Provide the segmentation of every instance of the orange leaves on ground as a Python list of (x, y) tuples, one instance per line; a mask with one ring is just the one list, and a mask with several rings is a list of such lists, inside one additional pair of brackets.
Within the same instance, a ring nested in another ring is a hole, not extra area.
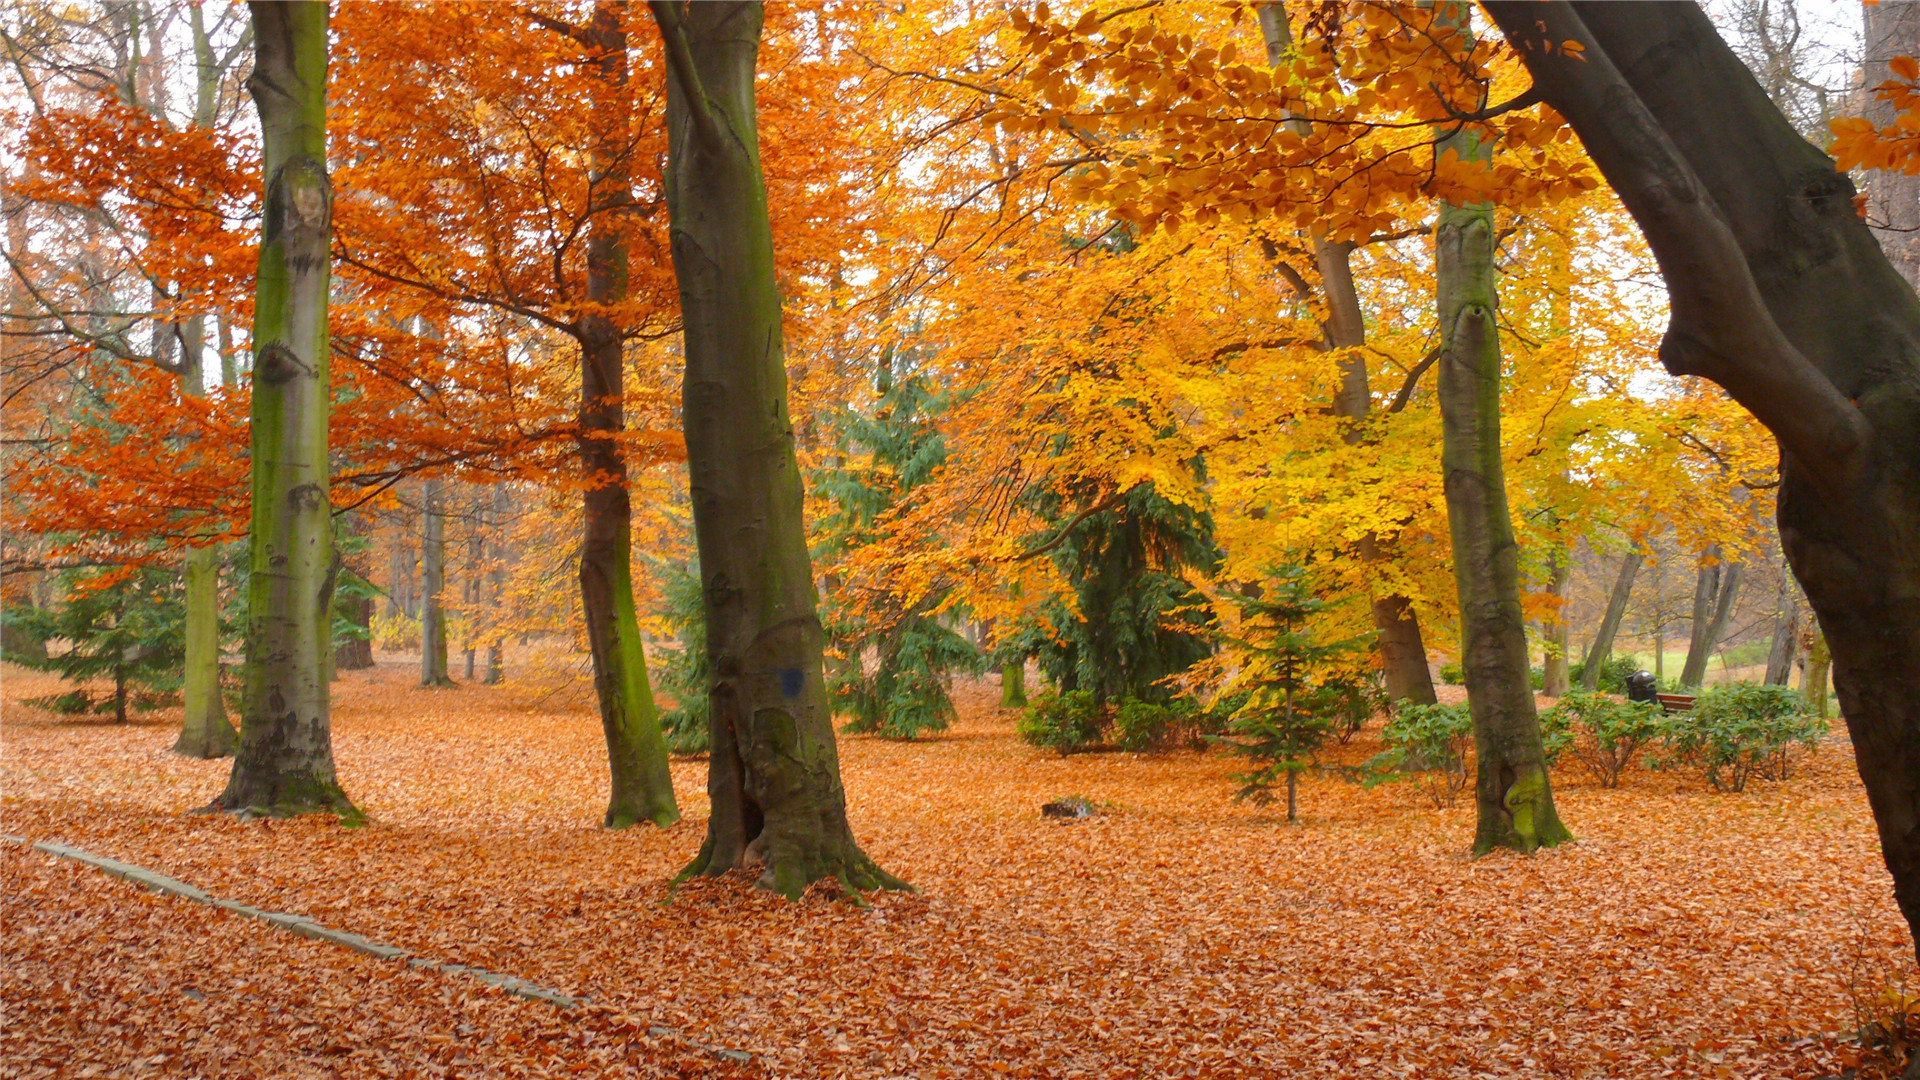
[[(532, 714), (498, 689), (421, 690), (405, 657), (336, 682), (336, 745), (342, 781), (375, 821), (352, 831), (318, 820), (254, 823), (184, 814), (218, 789), (226, 766), (170, 756), (173, 720), (119, 726), (59, 722), (10, 700), (48, 691), (54, 680), (6, 670), (5, 829), (136, 862), (253, 905), (306, 913), (386, 942), (591, 996), (607, 1013), (563, 1014), (148, 895), (89, 871), (4, 852), (9, 1063), (159, 1061), (160, 1073), (369, 1076), (432, 1067), (475, 1076), (586, 1068), (602, 1075), (717, 1075), (722, 1066), (612, 1023), (612, 1016), (680, 1027), (705, 1042), (762, 1054), (767, 1074), (785, 1077), (1681, 1076), (1808, 1079), (1840, 1072), (1859, 1054), (1843, 1034), (1885, 994), (1904, 994), (1912, 957), (1843, 736), (1829, 738), (1791, 781), (1724, 796), (1678, 774), (1634, 771), (1612, 792), (1563, 771), (1555, 794), (1581, 840), (1540, 856), (1467, 859), (1472, 807), (1433, 812), (1393, 787), (1367, 792), (1318, 775), (1305, 778), (1302, 829), (1231, 800), (1233, 761), (1217, 754), (1050, 756), (1018, 744), (989, 684), (959, 686), (960, 722), (945, 736), (911, 745), (852, 737), (841, 744), (851, 814), (867, 849), (923, 892), (874, 895), (863, 909), (817, 894), (790, 904), (731, 880), (666, 888), (700, 843), (704, 762), (676, 763), (673, 775), (690, 820), (668, 831), (600, 831), (605, 766), (592, 710)], [(1041, 819), (1039, 804), (1071, 792), (1109, 806), (1103, 816), (1070, 825)], [(1371, 728), (1339, 753), (1357, 760), (1377, 750)]]

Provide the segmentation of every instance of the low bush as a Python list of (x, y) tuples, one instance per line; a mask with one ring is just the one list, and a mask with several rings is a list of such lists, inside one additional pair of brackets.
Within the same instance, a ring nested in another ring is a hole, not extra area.
[(1109, 725), (1106, 710), (1096, 703), (1091, 691), (1079, 690), (1038, 696), (1015, 725), (1020, 738), (1031, 745), (1066, 755), (1105, 747)]
[[(1625, 693), (1627, 679), (1639, 670), (1639, 662), (1635, 656), (1610, 656), (1602, 665), (1598, 683), (1598, 691), (1605, 693)], [(1573, 686), (1584, 686), (1585, 666), (1584, 660), (1570, 665), (1569, 679)]]
[(1665, 719), (1658, 704), (1622, 702), (1605, 695), (1573, 691), (1540, 717), (1550, 764), (1562, 754), (1569, 754), (1597, 778), (1604, 788), (1616, 788), (1621, 775), (1640, 751), (1666, 733)]
[(1825, 720), (1804, 714), (1798, 693), (1786, 687), (1736, 684), (1712, 689), (1698, 696), (1690, 713), (1676, 714), (1667, 725), (1666, 741), (1671, 753), (1665, 765), (1684, 764), (1697, 768), (1717, 791), (1741, 792), (1752, 777), (1779, 781), (1789, 777), (1793, 755), (1811, 748), (1829, 730)]
[(1164, 704), (1127, 699), (1114, 712), (1114, 725), (1120, 749), (1135, 752), (1151, 752), (1169, 749), (1180, 743), (1191, 741), (1190, 708), (1179, 702)]
[(1465, 678), (1463, 665), (1459, 662), (1447, 662), (1440, 665), (1439, 672), (1442, 682), (1448, 685), (1464, 685)]
[(1408, 781), (1412, 783), (1439, 809), (1453, 806), (1468, 785), (1467, 753), (1472, 741), (1472, 724), (1467, 705), (1428, 705), (1402, 704), (1383, 730), (1383, 738), (1389, 748), (1362, 766), (1360, 778), (1368, 788), (1384, 782)]
[(419, 648), (421, 644), (421, 624), (419, 618), (411, 618), (401, 613), (374, 615), (370, 621), (369, 635), (374, 647), (386, 651), (401, 651)]

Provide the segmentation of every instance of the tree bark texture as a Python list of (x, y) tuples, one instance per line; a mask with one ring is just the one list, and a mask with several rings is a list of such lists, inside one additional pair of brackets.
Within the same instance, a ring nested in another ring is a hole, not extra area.
[[(221, 650), (218, 589), (220, 552), (212, 545), (189, 549), (185, 556), (183, 580), (185, 605), (182, 731), (172, 749), (176, 754), (203, 759), (224, 758), (234, 753), (239, 737), (227, 715), (219, 684)], [(204, 317), (195, 316), (179, 326), (179, 340), (181, 347), (179, 375), (183, 396), (204, 397)]]
[[(1519, 556), (1506, 495), (1500, 431), (1501, 378), (1494, 265), (1495, 229), (1493, 206), (1441, 204), (1436, 231), (1437, 299), (1442, 344), (1438, 365), (1438, 396), (1443, 426), (1442, 464), (1463, 638), (1462, 655), (1476, 745), (1476, 854), (1505, 846), (1528, 852), (1572, 838), (1555, 810), (1530, 679), (1529, 651), (1519, 589)], [(1454, 151), (1467, 161), (1491, 152), (1464, 129), (1437, 144), (1435, 153)]]
[(1681, 686), (1696, 687), (1703, 684), (1708, 664), (1723, 637), (1737, 599), (1742, 575), (1742, 565), (1721, 562), (1719, 545), (1714, 545), (1703, 559), (1697, 573), (1690, 631), (1689, 650), (1683, 666)]
[(1025, 663), (1010, 663), (1002, 666), (1001, 693), (1000, 708), (1026, 708), (1028, 704), (1025, 688)]
[(1610, 658), (1613, 644), (1626, 611), (1637, 574), (1644, 561), (1643, 555), (1634, 549), (1625, 555), (1609, 595), (1608, 603), (1599, 626), (1584, 661), (1582, 679), (1582, 687), (1590, 693), (1597, 691), (1603, 667)]
[(328, 468), (329, 363), (328, 306), (331, 190), (325, 163), (325, 85), (327, 61), (327, 4), (304, 2), (251, 4), (256, 65), (247, 85), (261, 120), (265, 193), (253, 332), (255, 354), (251, 414), (250, 580), (241, 738), (230, 779), (215, 808), (277, 814), (322, 810), (356, 813), (337, 781), (331, 748), (328, 675), (331, 647), (331, 601), (338, 564), (333, 550)]
[(437, 478), (429, 478), (424, 482), (422, 504), (422, 542), (421, 685), (425, 687), (450, 687), (454, 685), (448, 673), (448, 647), (444, 603), (445, 581), (445, 483)]
[[(1890, 262), (1910, 285), (1920, 289), (1920, 176), (1874, 169), (1866, 174), (1867, 218)], [(1868, 91), (1863, 113), (1880, 128), (1896, 124), (1896, 107), (1873, 96), (1870, 89), (1895, 78), (1887, 64), (1898, 56), (1920, 56), (1920, 2), (1881, 2), (1863, 4), (1864, 33), (1863, 82)]]
[[(1920, 300), (1853, 209), (1853, 186), (1819, 150), (1797, 135), (1695, 5), (1631, 5), (1497, 2), (1488, 5), (1551, 105), (1568, 119), (1645, 234), (1668, 283), (1671, 322), (1659, 355), (1671, 372), (1711, 378), (1769, 427), (1782, 448), (1777, 524), (1789, 559), (1832, 653), (1835, 682), (1899, 904), (1911, 928), (1920, 930)], [(1548, 44), (1567, 40), (1584, 47), (1577, 61)]]
[(1773, 629), (1764, 683), (1768, 685), (1788, 686), (1799, 645), (1800, 613), (1797, 592), (1790, 580), (1784, 580), (1780, 591), (1779, 606)]
[(830, 877), (858, 889), (902, 885), (861, 851), (850, 830), (824, 681), (823, 636), (802, 514), (804, 496), (789, 415), (781, 322), (766, 194), (760, 165), (754, 79), (763, 15), (759, 3), (668, 3), (651, 4), (669, 60), (667, 195), (686, 346), (682, 405), (711, 664), (709, 792), (712, 810), (704, 847), (685, 873), (714, 875), (758, 862), (761, 885), (795, 898), (812, 882)]
[[(1311, 239), (1328, 317), (1322, 323), (1324, 352), (1339, 352), (1340, 383), (1334, 398), (1334, 413), (1357, 422), (1349, 431), (1349, 442), (1362, 437), (1359, 425), (1371, 409), (1371, 393), (1364, 353), (1365, 321), (1350, 265), (1355, 246), (1348, 242), (1330, 242), (1317, 233)], [(1421, 629), (1410, 599), (1394, 592), (1371, 597), (1370, 607), (1389, 700), (1431, 705), (1437, 701)], [(1275, 1), (1260, 4), (1258, 12), (1270, 67), (1280, 66), (1291, 43), (1291, 28), (1283, 5)], [(1388, 558), (1378, 535), (1370, 531), (1360, 538), (1356, 550), (1364, 563), (1377, 564)], [(1306, 121), (1294, 121), (1304, 129)]]
[[(504, 484), (496, 484), (493, 488), (489, 518), (490, 536), (488, 543), (491, 564), (488, 571), (488, 581), (495, 613), (504, 609), (507, 576), (506, 551), (501, 535), (511, 507), (508, 491)], [(504, 657), (504, 638), (499, 626), (491, 624), (484, 681), (486, 685), (499, 685), (505, 680)]]
[[(1570, 688), (1569, 631), (1562, 607), (1557, 605), (1545, 624), (1545, 654), (1543, 660), (1542, 694), (1556, 698), (1564, 696)], [(1572, 570), (1570, 553), (1555, 548), (1550, 557), (1550, 594), (1563, 605)]]
[[(611, 318), (598, 310), (580, 319), (581, 391), (579, 453), (588, 484), (583, 498), (584, 528), (578, 577), (596, 690), (609, 758), (610, 792), (604, 825), (619, 830), (647, 820), (663, 828), (680, 819), (668, 765), (668, 752), (652, 696), (633, 597), (631, 570), (631, 512), (627, 468), (616, 439), (624, 429), (624, 333)], [(615, 305), (626, 298), (629, 265), (622, 217), (631, 200), (626, 148), (631, 117), (624, 4), (603, 0), (595, 5), (592, 22), (577, 35), (597, 61), (600, 83), (594, 103), (593, 187), (602, 212), (595, 216), (588, 241), (588, 299), (598, 305)]]

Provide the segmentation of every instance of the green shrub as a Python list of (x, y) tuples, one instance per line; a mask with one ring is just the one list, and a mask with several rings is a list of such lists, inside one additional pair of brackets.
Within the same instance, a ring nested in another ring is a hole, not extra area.
[(1148, 752), (1168, 749), (1181, 742), (1191, 727), (1187, 719), (1193, 710), (1178, 701), (1167, 705), (1127, 698), (1115, 709), (1114, 720), (1118, 745), (1124, 750), (1135, 752)]
[(1667, 743), (1672, 753), (1668, 763), (1684, 763), (1699, 769), (1716, 791), (1741, 792), (1754, 776), (1781, 781), (1789, 777), (1792, 754), (1811, 747), (1829, 730), (1825, 720), (1802, 713), (1799, 693), (1785, 687), (1736, 684), (1712, 689), (1698, 696), (1690, 713), (1675, 715), (1667, 725)]
[[(1597, 689), (1604, 693), (1625, 693), (1627, 679), (1639, 670), (1639, 660), (1632, 655), (1616, 656), (1609, 657), (1602, 666)], [(1569, 679), (1574, 686), (1583, 686), (1586, 665), (1583, 660), (1570, 665)]]
[(1472, 739), (1472, 722), (1467, 705), (1429, 705), (1403, 704), (1382, 731), (1389, 748), (1362, 767), (1361, 779), (1368, 788), (1384, 782), (1410, 781), (1431, 800), (1436, 809), (1453, 806), (1468, 784), (1466, 758)]
[(83, 690), (73, 690), (65, 693), (29, 699), (25, 699), (22, 704), (63, 715), (75, 715), (87, 713), (94, 710), (95, 705), (89, 694)]
[(1464, 667), (1461, 662), (1454, 661), (1441, 664), (1439, 671), (1442, 682), (1448, 685), (1464, 685), (1465, 679)]
[(1374, 716), (1387, 708), (1389, 703), (1384, 690), (1368, 673), (1348, 671), (1327, 674), (1308, 694), (1307, 709), (1327, 719), (1331, 733), (1343, 745)]
[(1619, 702), (1606, 695), (1572, 691), (1542, 716), (1542, 727), (1550, 764), (1563, 753), (1569, 753), (1607, 788), (1617, 787), (1619, 779), (1637, 753), (1664, 734), (1666, 727), (1659, 705), (1652, 703)]
[(1016, 725), (1016, 731), (1022, 740), (1034, 746), (1055, 751), (1063, 755), (1101, 748), (1106, 745), (1108, 722), (1105, 710), (1097, 704), (1091, 691), (1079, 690), (1038, 696)]

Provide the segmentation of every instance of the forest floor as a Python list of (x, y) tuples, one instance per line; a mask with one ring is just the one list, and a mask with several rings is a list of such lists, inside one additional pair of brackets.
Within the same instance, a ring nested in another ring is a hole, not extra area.
[[(1437, 811), (1408, 786), (1364, 790), (1313, 775), (1302, 784), (1303, 825), (1232, 799), (1234, 760), (1220, 754), (1050, 756), (1021, 745), (987, 683), (960, 687), (961, 723), (917, 745), (844, 737), (841, 752), (853, 823), (868, 852), (920, 888), (851, 905), (820, 889), (791, 904), (732, 879), (666, 887), (700, 846), (706, 809), (702, 760), (673, 766), (685, 821), (670, 830), (601, 831), (606, 779), (597, 716), (531, 712), (504, 689), (422, 690), (402, 663), (337, 681), (333, 722), (339, 776), (372, 823), (348, 829), (323, 819), (257, 822), (188, 814), (219, 792), (229, 765), (171, 756), (177, 709), (124, 726), (66, 720), (18, 704), (58, 684), (12, 667), (0, 672), (0, 830), (137, 863), (223, 896), (592, 999), (579, 1011), (511, 998), (470, 981), (371, 958), (124, 883), (94, 870), (0, 843), (0, 923), (5, 923), (0, 1076), (330, 1076), (761, 1075), (784, 1077), (1814, 1077), (1841, 1074), (1861, 1057), (1848, 1036), (1914, 969), (1845, 736), (1831, 736), (1790, 780), (1723, 796), (1691, 776), (1635, 769), (1616, 791), (1559, 769), (1556, 798), (1579, 842), (1536, 856), (1471, 858), (1472, 802)], [(1105, 804), (1104, 815), (1070, 824), (1041, 818), (1040, 804), (1071, 793)], [(751, 1066), (726, 1065), (647, 1025), (758, 1055)], [(1359, 758), (1376, 749), (1371, 728), (1341, 752)], [(1869, 1055), (1859, 1075), (1885, 1075), (1891, 1065)]]

